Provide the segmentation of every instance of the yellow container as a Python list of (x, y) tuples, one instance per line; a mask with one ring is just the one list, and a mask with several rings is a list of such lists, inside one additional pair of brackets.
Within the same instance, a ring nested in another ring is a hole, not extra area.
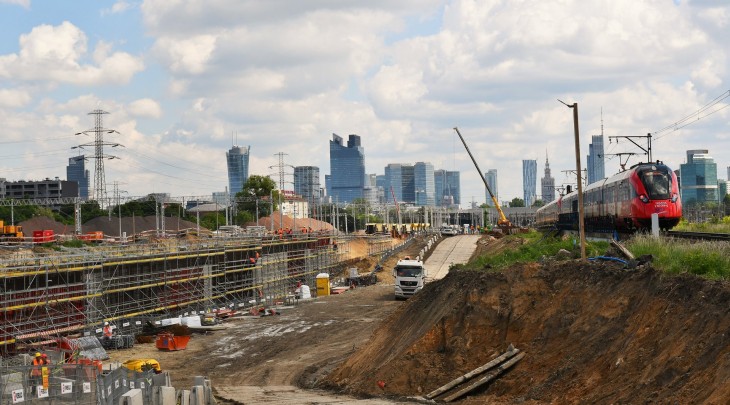
[(325, 273), (321, 273), (316, 276), (317, 296), (325, 296), (330, 295), (330, 291), (329, 274)]
[(3, 230), (4, 228), (4, 221), (2, 220), (0, 220), (0, 230)]
[(8, 225), (4, 227), (5, 231), (3, 231), (7, 234), (12, 234), (16, 232), (15, 226), (11, 225)]

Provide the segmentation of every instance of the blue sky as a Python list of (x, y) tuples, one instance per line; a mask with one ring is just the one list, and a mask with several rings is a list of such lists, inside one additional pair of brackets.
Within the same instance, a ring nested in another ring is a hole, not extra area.
[[(271, 174), (279, 152), (286, 153), (286, 164), (320, 166), (322, 177), (329, 172), (328, 145), (332, 133), (361, 135), (366, 155), (366, 171), (381, 174), (388, 163), (432, 162), (436, 168), (462, 171), (462, 201), (485, 202), (484, 187), (452, 128), (458, 125), (483, 170), (498, 169), (500, 201), (522, 196), (521, 159), (538, 159), (538, 177), (542, 177), (546, 151), (557, 184), (575, 182), (561, 171), (574, 169), (572, 114), (556, 100), (579, 103), (583, 165), (591, 136), (601, 132), (601, 109), (605, 136), (644, 135), (668, 126), (728, 93), (730, 3), (709, 1), (635, 0), (519, 0), (444, 1), (440, 0), (368, 1), (312, 0), (307, 2), (226, 0), (68, 1), (0, 0), (0, 120), (4, 123), (0, 143), (0, 178), (33, 180), (64, 175), (73, 146), (91, 141), (73, 134), (94, 126), (88, 112), (99, 107), (109, 112), (104, 125), (121, 133), (108, 140), (125, 145), (112, 151), (121, 159), (106, 161), (106, 184), (118, 181), (130, 196), (162, 191), (177, 196), (203, 196), (226, 188), (225, 154), (235, 134), (240, 145), (252, 147), (251, 174)], [(730, 161), (730, 97), (713, 107), (714, 113), (676, 131), (660, 134), (653, 146), (655, 157), (678, 169), (688, 149), (709, 149), (723, 179)], [(627, 142), (609, 144), (606, 153), (636, 152)], [(619, 171), (618, 158), (606, 161), (607, 175)]]

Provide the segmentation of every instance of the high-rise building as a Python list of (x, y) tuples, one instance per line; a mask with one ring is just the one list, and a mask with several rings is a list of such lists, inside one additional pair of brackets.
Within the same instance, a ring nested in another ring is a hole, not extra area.
[(435, 202), (437, 206), (441, 206), (460, 205), (460, 172), (456, 171), (449, 171), (440, 169), (434, 171), (434, 180), (436, 201)]
[(555, 179), (551, 175), (551, 171), (549, 165), (549, 161), (546, 154), (546, 160), (544, 172), (544, 176), (541, 180), (541, 185), (542, 199), (544, 204), (551, 202), (555, 199)]
[(730, 166), (728, 167), (727, 168), (727, 180), (730, 181)]
[(523, 199), (526, 207), (531, 207), (535, 200), (536, 196), (537, 174), (537, 160), (523, 160)]
[[(485, 177), (487, 184), (495, 197), (496, 201), (499, 201), (498, 186), (498, 178), (497, 169), (490, 169), (485, 173)], [(493, 203), (492, 199), (488, 191), (485, 190), (486, 200), (487, 204), (491, 206)]]
[(85, 169), (85, 155), (81, 155), (75, 157), (69, 158), (69, 162), (67, 168), (66, 167), (68, 181), (75, 181), (78, 185), (79, 197), (85, 200), (88, 199), (89, 193), (89, 171)]
[(235, 196), (238, 192), (242, 191), (244, 185), (248, 179), (249, 175), (249, 164), (250, 146), (244, 147), (234, 145), (226, 154), (229, 183), (229, 192), (231, 196)]
[(415, 205), (420, 206), (435, 206), (435, 194), (434, 173), (433, 164), (426, 162), (418, 162), (414, 165)]
[(386, 187), (385, 192), (386, 196), (389, 201), (395, 198), (398, 202), (415, 203), (416, 188), (415, 183), (415, 173), (414, 166), (409, 164), (402, 164), (392, 163), (385, 167), (385, 183)]
[(684, 204), (718, 202), (718, 190), (717, 165), (709, 154), (709, 150), (687, 150), (687, 163), (680, 165), (680, 170), (681, 198)]
[(333, 133), (333, 138), (330, 142), (330, 183), (328, 187), (334, 202), (339, 203), (351, 202), (355, 199), (364, 197), (365, 177), (364, 149), (361, 145), (361, 139), (359, 135), (350, 134), (346, 146), (345, 146), (341, 137)]
[(589, 153), (587, 157), (587, 183), (590, 184), (605, 178), (604, 153), (604, 142), (603, 135), (592, 135), (592, 144), (589, 144)]
[(320, 179), (319, 168), (315, 166), (298, 166), (294, 168), (294, 190), (295, 194), (299, 195), (306, 201), (312, 203), (320, 202)]
[(400, 164), (391, 163), (384, 168), (385, 188), (386, 201), (390, 202), (394, 199), (399, 202), (404, 201), (403, 194), (402, 165)]

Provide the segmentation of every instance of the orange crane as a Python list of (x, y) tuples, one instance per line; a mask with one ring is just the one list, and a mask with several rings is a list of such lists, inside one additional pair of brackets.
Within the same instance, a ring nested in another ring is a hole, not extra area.
[(509, 220), (508, 220), (503, 212), (497, 199), (491, 190), (484, 176), (472, 154), (469, 149), (463, 137), (457, 127), (454, 127), (454, 129), (461, 140), (465, 148), (476, 168), (497, 210), (499, 215), (498, 226), (505, 233), (509, 233), (513, 226)]

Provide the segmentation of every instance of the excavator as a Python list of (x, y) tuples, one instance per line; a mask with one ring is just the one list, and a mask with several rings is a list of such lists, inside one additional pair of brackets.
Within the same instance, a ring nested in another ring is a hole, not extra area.
[(454, 126), (454, 129), (461, 140), (465, 148), (476, 168), (494, 204), (494, 206), (497, 210), (499, 215), (497, 226), (501, 229), (504, 234), (510, 234), (514, 228), (510, 221), (506, 217), (500, 206), (500, 205), (497, 199), (490, 188), (483, 173), (480, 169), (477, 163), (469, 149), (465, 141), (458, 128)]

